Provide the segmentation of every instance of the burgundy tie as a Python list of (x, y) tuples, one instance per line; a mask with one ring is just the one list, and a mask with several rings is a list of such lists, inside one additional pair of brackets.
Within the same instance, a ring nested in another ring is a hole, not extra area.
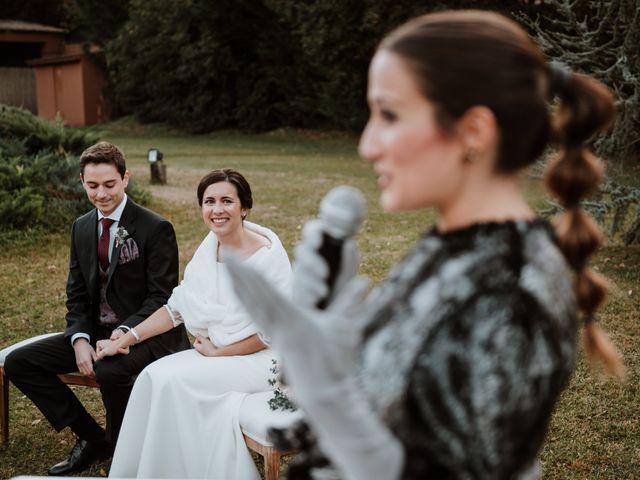
[(100, 221), (102, 225), (102, 232), (99, 239), (98, 244), (98, 257), (100, 265), (103, 271), (107, 271), (109, 266), (109, 255), (108, 255), (110, 236), (110, 227), (114, 221), (114, 220), (107, 218), (102, 218)]

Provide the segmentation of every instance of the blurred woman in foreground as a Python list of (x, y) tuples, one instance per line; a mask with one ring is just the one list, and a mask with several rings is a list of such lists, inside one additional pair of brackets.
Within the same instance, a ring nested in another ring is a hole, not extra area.
[[(324, 455), (312, 451), (309, 440), (289, 441), (309, 453), (290, 469), (290, 478), (414, 479), (527, 479), (539, 477), (538, 455), (558, 396), (566, 386), (575, 363), (578, 319), (583, 318), (589, 352), (603, 359), (610, 371), (621, 373), (620, 359), (594, 321), (594, 314), (604, 297), (604, 287), (585, 262), (600, 244), (598, 230), (578, 202), (601, 181), (601, 165), (583, 146), (584, 142), (611, 122), (615, 111), (610, 93), (598, 81), (549, 64), (537, 46), (517, 24), (493, 12), (457, 11), (432, 14), (414, 19), (390, 34), (380, 45), (370, 65), (368, 92), (370, 117), (360, 142), (360, 154), (378, 173), (382, 206), (388, 213), (435, 207), (439, 219), (363, 303), (357, 301), (362, 288), (355, 279), (346, 285), (325, 313), (312, 307), (325, 292), (326, 264), (316, 252), (321, 240), (320, 228), (312, 223), (298, 249), (294, 271), (297, 306), (274, 297), (269, 286), (235, 262), (228, 265), (236, 288), (255, 292), (243, 302), (271, 336), (282, 357), (286, 376)], [(550, 141), (560, 152), (547, 171), (545, 183), (566, 208), (554, 228), (534, 214), (526, 202), (519, 182), (522, 172), (542, 154)], [(548, 101), (559, 101), (552, 118)], [(335, 467), (334, 477), (329, 477), (327, 459)], [(352, 277), (356, 272), (341, 272), (342, 279)]]

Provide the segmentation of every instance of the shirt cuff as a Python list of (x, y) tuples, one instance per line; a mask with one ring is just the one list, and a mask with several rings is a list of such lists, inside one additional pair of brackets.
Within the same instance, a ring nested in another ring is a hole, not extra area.
[(77, 333), (71, 336), (71, 345), (73, 346), (74, 343), (77, 339), (82, 338), (86, 339), (89, 343), (90, 341), (90, 337), (88, 334), (84, 333)]

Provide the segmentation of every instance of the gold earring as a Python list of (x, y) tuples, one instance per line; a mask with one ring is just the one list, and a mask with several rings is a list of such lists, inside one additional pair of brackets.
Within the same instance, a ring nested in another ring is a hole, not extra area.
[(469, 164), (474, 163), (477, 157), (477, 152), (473, 149), (469, 149), (465, 154), (463, 160), (465, 164)]

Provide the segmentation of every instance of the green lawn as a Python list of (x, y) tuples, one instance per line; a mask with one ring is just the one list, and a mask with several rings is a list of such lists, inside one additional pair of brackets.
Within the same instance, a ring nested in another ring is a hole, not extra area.
[[(378, 208), (376, 182), (370, 166), (357, 158), (356, 150), (357, 138), (338, 134), (313, 134), (285, 131), (255, 136), (247, 136), (230, 132), (204, 136), (185, 136), (168, 132), (159, 127), (141, 127), (128, 121), (103, 127), (104, 137), (124, 148), (133, 178), (153, 193), (152, 207), (172, 221), (177, 230), (182, 269), (206, 232), (199, 215), (195, 193), (197, 182), (203, 174), (214, 168), (231, 167), (244, 173), (252, 185), (255, 203), (250, 219), (274, 229), (280, 235), (289, 253), (299, 237), (301, 226), (316, 214), (319, 201), (332, 186), (345, 183), (361, 188), (369, 201), (369, 212), (359, 242), (363, 255), (361, 271), (377, 282), (384, 278), (389, 268), (432, 222), (433, 214), (425, 212), (388, 216)], [(603, 249), (593, 264), (611, 281), (611, 295), (600, 319), (624, 354), (630, 376), (625, 383), (599, 381), (581, 362), (557, 409), (542, 457), (545, 479), (619, 479), (640, 478), (640, 415), (638, 321), (640, 302), (640, 249), (610, 246)], [(3, 247), (0, 253), (0, 348), (37, 333), (63, 330), (68, 239), (65, 233), (36, 237)], [(10, 392), (11, 406), (11, 437), (9, 446), (0, 452), (0, 478), (22, 475), (45, 475), (49, 466), (65, 457), (74, 442), (69, 432), (55, 433), (34, 406), (12, 387)], [(168, 186), (150, 186), (146, 152), (150, 147), (160, 148), (168, 168)], [(99, 418), (103, 409), (96, 391), (80, 388), (79, 392)], [(540, 204), (543, 190), (536, 181), (527, 181), (527, 191), (533, 204)], [(84, 474), (98, 477), (107, 473), (109, 464), (103, 463)]]

